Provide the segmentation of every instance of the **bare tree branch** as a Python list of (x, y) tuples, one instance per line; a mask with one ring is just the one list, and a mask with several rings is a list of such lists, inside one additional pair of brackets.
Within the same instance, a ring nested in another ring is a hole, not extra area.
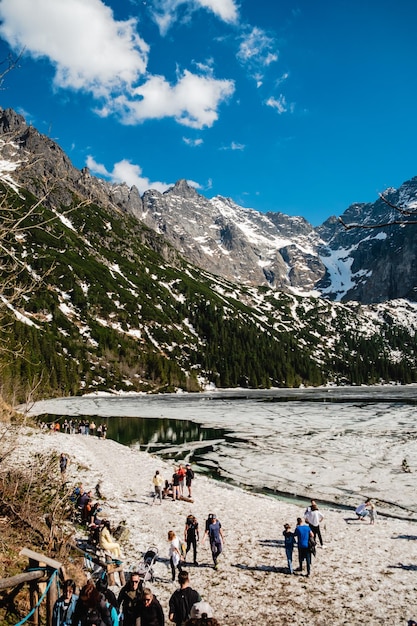
[(19, 62), (23, 56), (25, 49), (24, 47), (16, 57), (10, 54), (8, 55), (7, 60), (3, 61), (0, 65), (7, 63), (7, 67), (0, 73), (0, 86), (1, 90), (5, 78), (8, 73), (17, 67)]
[(401, 207), (392, 203), (380, 192), (379, 196), (384, 203), (391, 208), (397, 211), (404, 216), (415, 216), (416, 219), (394, 219), (387, 222), (381, 222), (374, 224), (355, 223), (347, 224), (340, 216), (338, 220), (346, 230), (359, 229), (376, 229), (398, 225), (408, 225), (417, 224), (417, 208), (413, 209), (409, 209)]

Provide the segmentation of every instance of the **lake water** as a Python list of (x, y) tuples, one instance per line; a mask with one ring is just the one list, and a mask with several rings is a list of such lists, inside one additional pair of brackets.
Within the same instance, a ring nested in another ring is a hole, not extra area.
[[(120, 442), (172, 459), (193, 462), (199, 472), (208, 472), (217, 477), (248, 488), (296, 497), (314, 497), (330, 503), (353, 506), (367, 496), (378, 498), (381, 507), (392, 514), (417, 517), (417, 502), (414, 475), (417, 470), (417, 434), (416, 419), (417, 385), (403, 387), (343, 388), (256, 391), (238, 390), (200, 394), (174, 394), (159, 396), (130, 395), (120, 396), (88, 396), (38, 402), (30, 410), (31, 415), (48, 415), (48, 419), (66, 416), (95, 418), (96, 423), (104, 419), (108, 426), (108, 436)], [(412, 470), (409, 474), (402, 471), (401, 464), (405, 457)]]

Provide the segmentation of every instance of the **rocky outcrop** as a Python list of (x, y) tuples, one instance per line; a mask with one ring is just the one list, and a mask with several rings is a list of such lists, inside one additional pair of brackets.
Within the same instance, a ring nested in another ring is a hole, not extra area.
[[(0, 109), (0, 134), (3, 138), (2, 154), (5, 158), (16, 159), (21, 163), (17, 175), (21, 183), (35, 195), (62, 207), (71, 206), (75, 197), (87, 200), (107, 208), (128, 213), (160, 235), (186, 259), (201, 268), (236, 283), (304, 293), (312, 292), (332, 300), (356, 300), (363, 303), (376, 303), (395, 298), (414, 297), (417, 287), (415, 271), (417, 251), (415, 223), (404, 226), (383, 226), (402, 216), (394, 206), (414, 212), (417, 208), (417, 177), (403, 184), (398, 190), (388, 188), (384, 195), (388, 202), (380, 198), (373, 203), (354, 203), (341, 217), (346, 224), (357, 224), (356, 228), (346, 229), (337, 217), (332, 216), (316, 229), (303, 218), (289, 216), (282, 213), (264, 213), (241, 207), (229, 198), (217, 197), (209, 199), (199, 193), (182, 178), (165, 193), (149, 189), (141, 197), (136, 187), (110, 183), (92, 176), (87, 168), (80, 170), (74, 168), (68, 157), (55, 142), (41, 134), (14, 111)], [(403, 218), (412, 221), (413, 215)]]

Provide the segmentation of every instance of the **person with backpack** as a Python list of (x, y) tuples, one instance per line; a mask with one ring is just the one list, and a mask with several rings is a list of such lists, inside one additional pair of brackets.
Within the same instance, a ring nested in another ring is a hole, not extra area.
[(189, 573), (182, 569), (178, 576), (178, 580), (180, 587), (171, 596), (169, 603), (169, 620), (175, 623), (176, 626), (182, 626), (190, 616), (192, 606), (201, 600), (200, 594), (190, 587)]
[(193, 549), (193, 559), (194, 565), (198, 566), (197, 557), (197, 541), (199, 541), (199, 533), (198, 522), (195, 516), (191, 515), (188, 515), (186, 521), (184, 533), (184, 537), (186, 544), (186, 552), (185, 557), (192, 545)]
[(108, 609), (109, 609), (112, 626), (119, 626), (119, 609), (117, 599), (114, 593), (108, 586), (108, 578), (105, 572), (96, 583), (96, 587), (99, 592), (102, 593), (106, 601)]
[(112, 622), (108, 605), (104, 595), (97, 590), (93, 582), (90, 580), (82, 588), (72, 616), (71, 626), (112, 626)]

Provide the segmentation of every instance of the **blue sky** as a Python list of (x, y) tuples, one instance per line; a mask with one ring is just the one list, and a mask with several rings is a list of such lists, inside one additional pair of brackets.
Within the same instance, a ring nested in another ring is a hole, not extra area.
[(8, 55), (23, 52), (19, 67), (3, 76), (0, 107), (13, 107), (41, 132), (58, 142), (78, 169), (88, 164), (92, 173), (112, 181), (135, 184), (141, 193), (150, 187), (163, 191), (184, 177), (206, 197), (225, 196), (246, 207), (303, 216), (316, 226), (331, 215), (339, 215), (354, 201), (374, 201), (379, 193), (417, 175), (417, 38), (415, 34), (417, 3), (413, 0), (298, 0), (0, 0), (0, 71), (7, 68)]

